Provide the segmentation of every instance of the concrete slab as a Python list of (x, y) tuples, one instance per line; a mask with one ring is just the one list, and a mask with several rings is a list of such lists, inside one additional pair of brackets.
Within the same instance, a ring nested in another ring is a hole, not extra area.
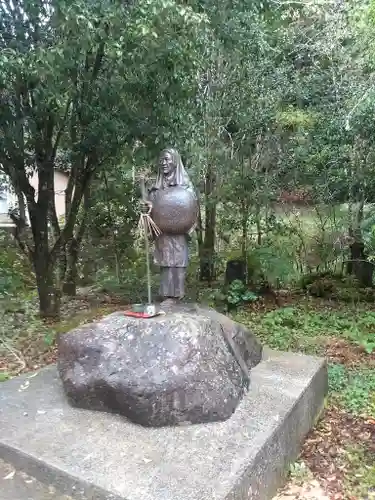
[(239, 500), (271, 498), (281, 484), (288, 465), (297, 457), (301, 441), (312, 426), (323, 405), (327, 387), (327, 373), (325, 360), (296, 354), (265, 351), (264, 360), (251, 371), (251, 387), (233, 416), (227, 422), (182, 427), (151, 429), (132, 424), (121, 417), (71, 408), (67, 403), (55, 367), (44, 369), (35, 375), (16, 378), (0, 385), (0, 457), (40, 480), (54, 485), (62, 492), (77, 498), (88, 497), (92, 500)]
[(50, 485), (43, 484), (34, 478), (20, 471), (15, 470), (14, 467), (0, 459), (0, 500), (73, 500), (73, 498), (59, 493), (56, 488)]

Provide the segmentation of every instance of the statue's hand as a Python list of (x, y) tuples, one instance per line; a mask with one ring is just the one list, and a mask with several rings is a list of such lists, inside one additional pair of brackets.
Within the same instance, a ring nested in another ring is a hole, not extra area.
[(149, 201), (142, 200), (140, 205), (141, 207), (141, 213), (144, 214), (150, 214), (152, 210), (152, 203)]

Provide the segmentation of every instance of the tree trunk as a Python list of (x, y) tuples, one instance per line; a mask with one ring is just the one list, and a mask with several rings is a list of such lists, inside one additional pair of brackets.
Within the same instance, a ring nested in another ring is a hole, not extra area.
[(216, 200), (214, 196), (215, 184), (215, 173), (213, 167), (209, 166), (207, 170), (205, 182), (205, 224), (204, 239), (200, 256), (200, 281), (208, 281), (210, 284), (215, 278), (215, 247), (216, 225)]
[(350, 259), (347, 263), (347, 273), (355, 276), (361, 286), (366, 288), (373, 286), (373, 282), (374, 264), (368, 261), (368, 258), (365, 252), (365, 247), (363, 242), (354, 241), (350, 246)]
[(202, 216), (200, 208), (199, 207), (197, 224), (196, 231), (197, 236), (198, 250), (199, 256), (201, 256), (203, 251), (203, 229)]
[(66, 255), (67, 261), (67, 269), (65, 277), (65, 281), (63, 287), (63, 293), (69, 296), (74, 296), (76, 295), (78, 276), (78, 265), (77, 267), (79, 253), (75, 238), (68, 246)]
[(241, 214), (242, 236), (241, 248), (242, 258), (244, 263), (245, 269), (245, 283), (248, 283), (249, 279), (248, 256), (248, 208), (245, 202), (243, 200), (241, 203), (241, 209), (242, 213)]
[[(248, 231), (248, 209), (246, 201), (246, 197), (242, 194), (242, 199), (240, 200), (241, 214), (242, 239), (241, 246), (241, 251), (243, 260), (247, 263), (247, 253)], [(243, 158), (241, 164), (241, 178), (244, 185), (245, 182), (245, 162)], [(246, 282), (247, 280), (247, 264), (246, 266)]]
[(362, 235), (361, 224), (363, 220), (364, 206), (364, 201), (361, 200), (354, 218), (352, 217), (351, 224), (349, 227), (349, 235), (352, 239), (352, 242), (350, 246), (350, 259), (347, 263), (347, 273), (355, 276), (361, 287), (373, 287), (373, 277), (374, 267), (373, 263), (368, 261), (368, 256), (365, 251), (365, 246)]
[(18, 188), (16, 191), (16, 193), (18, 202), (18, 206), (19, 216), (22, 222), (25, 223), (26, 223), (26, 209), (24, 197), (22, 191), (21, 192)]
[(83, 197), (84, 197), (82, 218), (74, 236), (72, 236), (66, 247), (66, 268), (65, 281), (63, 287), (63, 292), (67, 295), (72, 296), (76, 296), (79, 273), (78, 272), (78, 260), (83, 237), (86, 231), (87, 219), (89, 208), (90, 192), (88, 187), (86, 187)]
[(260, 209), (261, 208), (257, 207), (256, 212), (256, 217), (255, 221), (257, 230), (257, 244), (259, 247), (262, 243), (262, 233), (261, 220)]
[(48, 247), (46, 252), (44, 246), (39, 245), (35, 248), (34, 261), (34, 271), (35, 271), (37, 287), (38, 291), (40, 315), (44, 318), (58, 318), (60, 311), (60, 295), (54, 284), (54, 270), (48, 258)]
[(61, 292), (59, 287), (60, 283), (56, 287), (57, 277), (55, 271), (56, 258), (60, 255), (58, 251), (55, 258), (51, 256), (49, 245), (49, 213), (51, 200), (54, 196), (54, 173), (53, 164), (47, 162), (40, 162), (38, 166), (38, 198), (37, 203), (31, 193), (26, 194), (28, 208), (34, 243), (34, 249), (32, 253), (32, 258), (36, 277), (39, 299), (40, 315), (44, 318), (54, 318), (59, 317)]
[(241, 248), (242, 258), (243, 258), (245, 262), (247, 258), (247, 254), (248, 230), (248, 217), (246, 204), (242, 202), (241, 205), (241, 210), (242, 212), (241, 217), (242, 235)]

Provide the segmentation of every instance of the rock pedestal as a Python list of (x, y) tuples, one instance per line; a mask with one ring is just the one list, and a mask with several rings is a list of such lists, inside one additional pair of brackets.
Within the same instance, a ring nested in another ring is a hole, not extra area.
[[(117, 415), (78, 409), (68, 404), (55, 365), (30, 375), (29, 373), (0, 384), (0, 457), (20, 470), (78, 500), (263, 500), (272, 498), (278, 487), (284, 484), (289, 465), (297, 459), (303, 439), (314, 424), (323, 406), (327, 388), (327, 370), (325, 360), (292, 353), (278, 353), (264, 349), (262, 361), (251, 370), (251, 384), (232, 417), (226, 421), (199, 425), (171, 426), (152, 428), (137, 425)], [(2, 489), (0, 480), (0, 499), (7, 499), (7, 485)]]
[(154, 427), (222, 421), (228, 419), (236, 409), (250, 381), (250, 370), (261, 361), (262, 346), (250, 331), (214, 310), (194, 305), (164, 305), (165, 314), (149, 319), (140, 319), (128, 317), (121, 312), (114, 313), (97, 322), (81, 327), (61, 336), (58, 343), (58, 368), (65, 392), (73, 406), (87, 409), (118, 413), (141, 425)]

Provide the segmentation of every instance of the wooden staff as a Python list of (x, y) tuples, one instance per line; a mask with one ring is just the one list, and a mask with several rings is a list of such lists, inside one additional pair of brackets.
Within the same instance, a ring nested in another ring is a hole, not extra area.
[(140, 181), (140, 186), (141, 190), (142, 200), (148, 207), (148, 211), (145, 213), (141, 213), (139, 222), (139, 226), (144, 236), (146, 259), (148, 302), (150, 306), (152, 301), (151, 292), (151, 274), (150, 265), (149, 242), (149, 236), (154, 238), (159, 236), (161, 232), (157, 225), (155, 224), (150, 215), (152, 210), (152, 203), (148, 200), (145, 182), (145, 179), (142, 177)]

